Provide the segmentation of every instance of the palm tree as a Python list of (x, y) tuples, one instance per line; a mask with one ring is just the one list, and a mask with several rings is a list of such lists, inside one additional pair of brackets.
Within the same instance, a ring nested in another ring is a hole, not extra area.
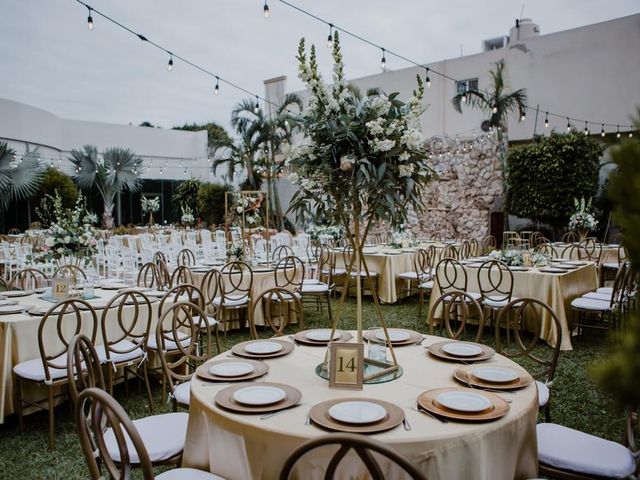
[(213, 173), (217, 172), (218, 167), (226, 165), (227, 168), (226, 177), (231, 183), (236, 178), (239, 168), (245, 171), (250, 188), (255, 190), (259, 188), (259, 182), (257, 173), (255, 170), (255, 159), (260, 146), (244, 132), (239, 135), (239, 139), (235, 141), (230, 138), (216, 140), (212, 146), (210, 143), (211, 153), (214, 159), (212, 167)]
[(258, 147), (254, 161), (257, 165), (258, 172), (266, 177), (271, 210), (274, 214), (276, 224), (280, 229), (284, 229), (284, 218), (276, 184), (277, 178), (281, 175), (284, 165), (277, 157), (285, 143), (290, 143), (297, 126), (296, 114), (291, 111), (301, 112), (303, 105), (302, 101), (297, 94), (286, 94), (280, 102), (274, 106), (273, 111), (266, 115), (261, 108), (256, 109), (253, 99), (246, 99), (238, 104), (232, 112), (231, 121), (232, 126), (240, 133), (247, 137), (251, 144)]
[(136, 191), (139, 187), (141, 182), (139, 176), (142, 164), (142, 159), (129, 149), (117, 148), (108, 148), (100, 159), (95, 146), (85, 145), (82, 150), (73, 150), (69, 159), (75, 166), (75, 181), (81, 188), (87, 190), (95, 185), (103, 198), (104, 210), (102, 217), (102, 223), (105, 228), (114, 228), (113, 212), (116, 196), (125, 190)]
[(28, 198), (36, 193), (43, 175), (43, 171), (39, 166), (37, 151), (28, 152), (20, 159), (18, 159), (14, 150), (8, 146), (7, 142), (0, 142), (0, 208), (5, 211), (12, 200), (19, 200)]
[[(508, 173), (506, 161), (506, 155), (508, 147), (508, 115), (517, 111), (521, 119), (526, 111), (527, 94), (525, 89), (519, 89), (511, 92), (507, 92), (508, 85), (506, 84), (504, 71), (505, 65), (503, 59), (494, 64), (494, 68), (488, 72), (492, 81), (490, 87), (486, 92), (474, 89), (467, 90), (456, 95), (452, 99), (452, 103), (455, 110), (462, 114), (462, 105), (465, 104), (472, 108), (477, 108), (490, 115), (489, 124), (491, 129), (495, 128), (497, 132), (499, 156), (502, 168), (503, 189), (506, 193), (506, 177)], [(504, 216), (508, 224), (508, 215)]]

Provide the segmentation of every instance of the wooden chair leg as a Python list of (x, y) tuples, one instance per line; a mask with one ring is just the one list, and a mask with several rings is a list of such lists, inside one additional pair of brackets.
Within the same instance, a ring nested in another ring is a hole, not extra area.
[(15, 401), (14, 407), (18, 415), (18, 421), (20, 433), (24, 431), (23, 411), (22, 394), (22, 383), (20, 377), (14, 374)]
[(422, 309), (424, 298), (424, 292), (422, 288), (419, 288), (419, 316), (421, 316)]
[(144, 360), (142, 366), (143, 370), (143, 374), (145, 386), (149, 402), (149, 413), (151, 414), (153, 411), (153, 397), (151, 392), (147, 369), (146, 360)]
[(55, 449), (55, 434), (54, 430), (55, 426), (54, 417), (54, 405), (53, 386), (48, 386), (48, 406), (49, 440), (49, 447), (51, 450)]
[(332, 312), (330, 302), (330, 294), (327, 294), (326, 297), (327, 306), (329, 319), (330, 320), (330, 324), (333, 325)]

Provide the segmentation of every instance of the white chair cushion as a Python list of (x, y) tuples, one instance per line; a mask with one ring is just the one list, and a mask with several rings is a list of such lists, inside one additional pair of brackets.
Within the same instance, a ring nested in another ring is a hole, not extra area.
[[(467, 291), (468, 292), (465, 292), (468, 296), (477, 301), (481, 299), (482, 295), (480, 293)], [(445, 297), (444, 301), (451, 301), (452, 297), (451, 295), (447, 295), (449, 296)], [(465, 296), (464, 299), (465, 302), (472, 302), (469, 298)], [(460, 297), (455, 297), (459, 300), (455, 301), (459, 301)]]
[(627, 448), (620, 444), (556, 424), (550, 423), (542, 423), (537, 425), (538, 453), (540, 463), (561, 469), (588, 475), (610, 478), (626, 478), (633, 474), (635, 467), (634, 459)]
[[(120, 363), (142, 358), (144, 354), (143, 350), (139, 347), (134, 348), (135, 344), (128, 340), (122, 340), (111, 346), (110, 351), (110, 361), (113, 363)], [(107, 359), (105, 345), (96, 346), (97, 353), (101, 363), (106, 363)], [(117, 351), (127, 351), (130, 350), (132, 351), (125, 353), (117, 353)]]
[[(185, 347), (191, 344), (191, 337), (187, 334), (182, 332), (178, 332), (178, 337), (181, 339), (179, 343)], [(154, 350), (159, 350), (155, 333), (154, 335), (150, 335), (147, 344), (148, 348)], [(165, 348), (168, 350), (177, 350), (178, 348), (177, 343), (172, 340), (165, 339)]]
[(174, 388), (173, 395), (175, 399), (179, 404), (186, 405), (190, 404), (190, 382), (191, 381), (179, 384)]
[[(369, 272), (370, 276), (372, 277), (376, 277), (378, 276), (378, 272), (370, 271)], [(363, 277), (367, 277), (367, 273), (364, 270), (360, 272), (360, 276)], [(349, 275), (352, 277), (356, 277), (358, 276), (358, 272), (353, 272)]]
[(497, 308), (501, 308), (508, 304), (509, 300), (495, 296), (494, 297), (490, 296), (483, 298), (483, 304), (484, 304), (489, 307)]
[(610, 303), (612, 296), (611, 294), (606, 294), (594, 292), (589, 292), (581, 297), (581, 298), (585, 298), (595, 300), (603, 301), (609, 303)]
[(417, 280), (419, 276), (420, 280), (427, 280), (430, 276), (429, 274), (425, 273), (420, 273), (418, 276), (418, 272), (410, 271), (408, 272), (399, 273), (398, 278), (405, 280)]
[(550, 395), (550, 391), (548, 386), (544, 383), (536, 380), (535, 382), (538, 390), (539, 406), (542, 407), (546, 406), (549, 401)]
[[(206, 316), (207, 320), (206, 321), (209, 327), (213, 327), (217, 325), (219, 323), (217, 319), (213, 316), (212, 315), (208, 315)], [(198, 324), (201, 328), (205, 328), (205, 321), (199, 315), (194, 317), (193, 318), (194, 322)]]
[(293, 300), (294, 297), (299, 299), (301, 297), (299, 293), (297, 292), (281, 292), (277, 293), (273, 291), (270, 295), (270, 299), (273, 301), (279, 301), (280, 295), (281, 295), (284, 300), (284, 301)]
[[(342, 268), (334, 268), (331, 272), (332, 275), (342, 275), (346, 274), (346, 270)], [(324, 269), (323, 268), (322, 273), (326, 275), (329, 274), (329, 270), (328, 269)]]
[[(13, 368), (14, 373), (22, 378), (35, 381), (45, 381), (46, 377), (42, 360), (41, 357), (34, 359), (18, 363)], [(61, 368), (49, 368), (49, 373), (52, 380), (56, 380), (67, 376), (66, 358), (66, 354), (55, 358), (50, 362), (57, 367)]]
[[(138, 431), (147, 450), (151, 461), (156, 462), (169, 459), (177, 455), (183, 450), (188, 422), (188, 413), (178, 412), (151, 416), (132, 421)], [(105, 444), (110, 455), (116, 462), (120, 461), (120, 456), (113, 430), (109, 429), (104, 433)], [(131, 463), (139, 463), (139, 459), (131, 441), (126, 437)]]
[(606, 262), (602, 264), (602, 267), (606, 269), (612, 269), (616, 270), (620, 268), (620, 264), (617, 262)]
[(191, 468), (176, 468), (155, 476), (155, 480), (225, 480), (224, 478), (214, 474)]
[(217, 297), (213, 299), (213, 305), (218, 306), (222, 305), (224, 307), (231, 307), (240, 306), (248, 304), (249, 300), (248, 295), (231, 295), (225, 297), (223, 303), (221, 297)]
[(419, 287), (421, 289), (432, 289), (434, 285), (434, 281), (430, 280), (420, 284)]
[(325, 293), (329, 291), (329, 287), (327, 284), (323, 283), (320, 283), (316, 284), (303, 284), (302, 287), (302, 294), (317, 293)]
[(321, 282), (317, 279), (303, 279), (303, 285), (312, 285), (320, 283)]
[(575, 299), (571, 302), (571, 306), (577, 309), (587, 310), (592, 311), (610, 311), (611, 309), (609, 301), (595, 300), (593, 299), (580, 297)]
[(599, 293), (611, 295), (613, 294), (613, 288), (611, 287), (601, 287), (596, 290), (596, 293)]

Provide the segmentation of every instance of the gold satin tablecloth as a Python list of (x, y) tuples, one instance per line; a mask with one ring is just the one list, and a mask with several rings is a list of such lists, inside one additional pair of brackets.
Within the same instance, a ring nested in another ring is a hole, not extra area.
[[(40, 357), (38, 342), (38, 329), (43, 316), (16, 314), (0, 315), (0, 424), (4, 422), (6, 416), (14, 412), (12, 369), (18, 363)], [(39, 388), (30, 382), (24, 382), (23, 387), (23, 397), (28, 400), (45, 399), (48, 392), (43, 388)], [(56, 328), (56, 320), (48, 322), (43, 338), (45, 339), (45, 348), (58, 348)], [(30, 296), (16, 298), (20, 304), (39, 307), (52, 307), (56, 304), (37, 298), (41, 295), (28, 295)], [(150, 297), (152, 311), (150, 335), (154, 335), (157, 322), (159, 301)], [(114, 325), (112, 331), (116, 334), (121, 332), (117, 325), (117, 308), (110, 310), (107, 322)], [(96, 310), (98, 326), (96, 337), (96, 345), (103, 345), (103, 341), (100, 324), (101, 317), (103, 310)], [(82, 314), (84, 334), (90, 335), (90, 315), (88, 311)], [(96, 289), (96, 296), (109, 299), (116, 295), (117, 291)], [(125, 306), (123, 310), (125, 313), (134, 307)], [(145, 315), (146, 307), (141, 307), (140, 314)], [(25, 413), (32, 411), (26, 408)]]
[[(483, 423), (450, 422), (445, 424), (412, 409), (420, 393), (433, 388), (459, 385), (451, 376), (460, 363), (441, 361), (431, 357), (421, 345), (395, 348), (399, 364), (404, 368), (404, 374), (398, 380), (376, 385), (365, 385), (363, 391), (328, 389), (328, 382), (315, 374), (314, 369), (323, 360), (326, 349), (322, 347), (296, 346), (292, 353), (283, 357), (265, 360), (271, 370), (258, 381), (279, 382), (296, 387), (302, 392), (301, 405), (264, 420), (258, 415), (242, 415), (219, 409), (213, 401), (216, 393), (230, 384), (202, 386), (209, 383), (195, 377), (191, 383), (191, 398), (188, 427), (182, 466), (210, 471), (229, 480), (276, 480), (284, 462), (296, 447), (308, 440), (326, 434), (326, 430), (314, 425), (305, 425), (308, 412), (316, 403), (335, 398), (374, 398), (389, 401), (404, 409), (412, 430), (407, 432), (400, 426), (372, 437), (389, 445), (403, 455), (430, 479), (514, 480), (537, 477), (537, 455), (536, 424), (538, 401), (536, 386), (532, 384), (512, 394), (502, 393), (504, 397), (512, 400), (509, 413), (499, 420)], [(328, 459), (326, 450), (318, 450), (304, 456), (293, 478), (308, 480), (322, 479)], [(350, 471), (337, 478), (359, 478), (361, 464), (348, 458), (342, 461)], [(491, 361), (518, 368), (514, 362), (497, 355)], [(442, 338), (428, 335), (423, 345), (434, 343)], [(405, 478), (385, 472), (385, 479)]]
[[(618, 245), (609, 244), (602, 245), (601, 255), (598, 264), (599, 267), (605, 263), (618, 263)], [(569, 247), (569, 244), (552, 244), (553, 249), (555, 252), (558, 258), (563, 258), (562, 255), (565, 249)], [(577, 254), (577, 250), (571, 255), (571, 259), (578, 260)]]
[[(573, 313), (570, 304), (573, 299), (598, 288), (598, 277), (596, 265), (592, 262), (587, 265), (560, 274), (540, 272), (535, 268), (525, 271), (513, 271), (513, 298), (520, 297), (527, 297), (539, 300), (547, 304), (556, 314), (560, 322), (562, 334), (561, 350), (572, 350), (570, 324), (570, 320)], [(547, 313), (543, 318), (543, 329), (541, 337), (550, 345), (555, 346), (558, 336)], [(474, 292), (480, 292), (477, 275), (479, 269), (465, 266), (468, 281), (466, 290)], [(430, 298), (429, 313), (432, 306), (440, 295), (440, 291), (436, 280)]]

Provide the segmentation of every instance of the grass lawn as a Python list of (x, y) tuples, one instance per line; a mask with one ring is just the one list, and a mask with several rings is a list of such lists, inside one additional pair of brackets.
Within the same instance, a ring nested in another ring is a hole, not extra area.
[[(589, 376), (589, 366), (606, 356), (607, 338), (602, 332), (593, 331), (573, 340), (574, 350), (561, 353), (552, 392), (552, 421), (615, 441), (621, 441), (624, 430), (624, 414), (609, 396), (600, 391)], [(88, 471), (81, 452), (70, 410), (66, 403), (56, 409), (56, 423), (57, 447), (53, 452), (48, 449), (46, 411), (25, 417), (25, 432), (19, 433), (15, 416), (10, 417), (4, 425), (0, 425), (0, 479), (24, 480), (31, 479), (88, 479)], [(409, 299), (398, 304), (382, 306), (388, 326), (410, 328), (427, 334), (425, 307), (422, 317), (418, 317), (417, 300)], [(117, 389), (116, 396), (133, 418), (147, 415), (147, 396), (132, 385), (130, 398), (126, 400), (122, 391)], [(311, 306), (306, 306), (305, 325), (307, 327), (328, 327), (328, 320)], [(355, 328), (355, 302), (351, 299), (347, 304), (340, 327), (346, 329)], [(376, 319), (374, 306), (370, 300), (364, 300), (364, 316), (367, 326), (375, 326)], [(155, 413), (170, 411), (170, 406), (162, 402), (159, 384), (154, 381)], [(227, 340), (227, 348), (238, 342), (249, 339), (248, 331), (229, 333)], [(493, 344), (493, 340), (487, 332), (485, 337), (487, 345)], [(220, 341), (224, 345), (224, 335)]]

